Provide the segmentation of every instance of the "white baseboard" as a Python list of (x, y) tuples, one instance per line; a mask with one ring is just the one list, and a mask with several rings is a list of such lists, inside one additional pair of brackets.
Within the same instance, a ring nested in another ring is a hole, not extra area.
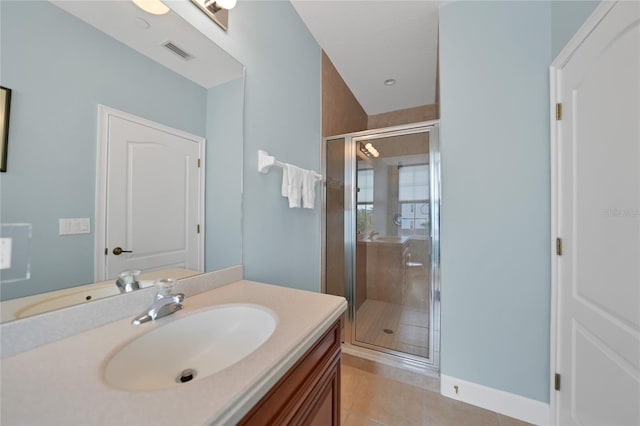
[(550, 424), (550, 406), (549, 404), (478, 384), (442, 374), (441, 377), (441, 394), (444, 396), (515, 418), (521, 420), (538, 425), (546, 425)]

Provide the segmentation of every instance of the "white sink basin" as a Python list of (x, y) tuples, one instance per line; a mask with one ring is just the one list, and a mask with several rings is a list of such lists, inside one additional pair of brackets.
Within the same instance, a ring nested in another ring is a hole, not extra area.
[(402, 238), (397, 236), (376, 236), (375, 239), (375, 241), (386, 242), (401, 242)]
[[(276, 315), (270, 310), (259, 305), (245, 304), (228, 304), (197, 312), (166, 324), (137, 338), (118, 351), (107, 363), (104, 378), (109, 385), (119, 389), (133, 391), (146, 391), (162, 389), (174, 386), (185, 386), (188, 382), (197, 380), (220, 371), (236, 363), (256, 350), (273, 334), (277, 321)], [(158, 321), (172, 321), (169, 316)]]

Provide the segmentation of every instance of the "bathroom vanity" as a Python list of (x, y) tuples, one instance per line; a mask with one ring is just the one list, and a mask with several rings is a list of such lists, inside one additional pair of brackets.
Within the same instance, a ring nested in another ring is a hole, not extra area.
[(238, 424), (243, 425), (273, 424), (338, 425), (340, 416), (340, 356), (341, 352), (340, 329), (339, 319), (259, 402), (251, 410)]
[[(168, 424), (278, 424), (297, 423), (326, 425), (339, 423), (340, 381), (340, 318), (347, 305), (344, 298), (242, 280), (238, 280), (194, 295), (187, 288), (184, 309), (159, 320), (135, 326), (130, 323), (136, 311), (126, 317), (80, 333), (14, 354), (8, 353), (2, 360), (2, 382), (1, 421), (3, 425), (26, 424)], [(143, 349), (133, 356), (142, 358), (163, 374), (167, 365), (189, 358), (184, 364), (202, 372), (182, 383), (177, 379), (173, 367), (169, 367), (170, 381), (163, 383), (140, 377), (138, 384), (131, 384), (126, 376), (114, 379), (108, 371), (115, 357), (135, 343)], [(236, 344), (242, 346), (244, 340), (232, 337), (243, 333), (235, 328), (236, 321), (219, 321), (210, 327), (198, 321), (214, 321), (211, 312), (226, 310), (239, 312), (255, 310), (269, 316), (274, 325), (267, 339), (249, 353), (233, 358)], [(220, 370), (208, 370), (207, 362), (190, 354), (189, 334), (215, 329), (209, 343), (226, 342), (218, 348), (213, 344), (192, 350), (220, 350), (232, 358), (228, 366)], [(73, 310), (77, 316), (103, 311), (99, 304), (115, 303), (106, 299), (68, 309), (69, 316)], [(9, 336), (15, 335), (10, 323), (6, 325)], [(210, 273), (197, 278), (201, 284)], [(142, 390), (129, 390), (141, 383)], [(60, 316), (62, 311), (43, 315)], [(140, 290), (148, 295), (153, 296), (152, 291)], [(150, 339), (154, 333), (161, 339)], [(148, 354), (143, 353), (148, 341)]]

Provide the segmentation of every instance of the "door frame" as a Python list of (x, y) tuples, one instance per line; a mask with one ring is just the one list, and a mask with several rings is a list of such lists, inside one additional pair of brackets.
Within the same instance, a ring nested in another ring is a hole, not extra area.
[(104, 254), (107, 238), (106, 222), (108, 154), (109, 150), (109, 125), (110, 117), (115, 117), (123, 119), (189, 140), (197, 142), (199, 150), (200, 166), (198, 170), (199, 176), (198, 205), (198, 223), (203, 231), (198, 234), (198, 263), (197, 269), (204, 272), (205, 224), (205, 195), (206, 139), (135, 115), (99, 104), (98, 109), (97, 132), (96, 175), (95, 227), (94, 274), (95, 283), (106, 280), (106, 258)]
[(558, 199), (559, 189), (559, 138), (562, 121), (556, 119), (556, 105), (562, 102), (561, 94), (562, 82), (561, 75), (563, 69), (575, 52), (596, 27), (612, 9), (617, 1), (601, 1), (589, 17), (565, 46), (551, 64), (549, 69), (550, 81), (550, 174), (551, 190), (551, 232), (550, 245), (551, 263), (550, 358), (549, 384), (550, 394), (550, 425), (559, 424), (559, 392), (555, 390), (555, 376), (559, 362), (559, 340), (560, 334), (558, 317), (560, 313), (559, 293), (558, 258), (556, 251), (556, 241), (558, 237), (559, 209), (560, 204)]

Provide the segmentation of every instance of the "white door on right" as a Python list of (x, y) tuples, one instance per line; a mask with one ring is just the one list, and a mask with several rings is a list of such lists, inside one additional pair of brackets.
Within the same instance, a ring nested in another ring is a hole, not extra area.
[(640, 425), (640, 1), (622, 1), (614, 5), (559, 71), (559, 93), (563, 108), (558, 137), (558, 231), (563, 243), (563, 253), (558, 259), (558, 371), (561, 375), (561, 388), (558, 394), (558, 417), (561, 425)]

